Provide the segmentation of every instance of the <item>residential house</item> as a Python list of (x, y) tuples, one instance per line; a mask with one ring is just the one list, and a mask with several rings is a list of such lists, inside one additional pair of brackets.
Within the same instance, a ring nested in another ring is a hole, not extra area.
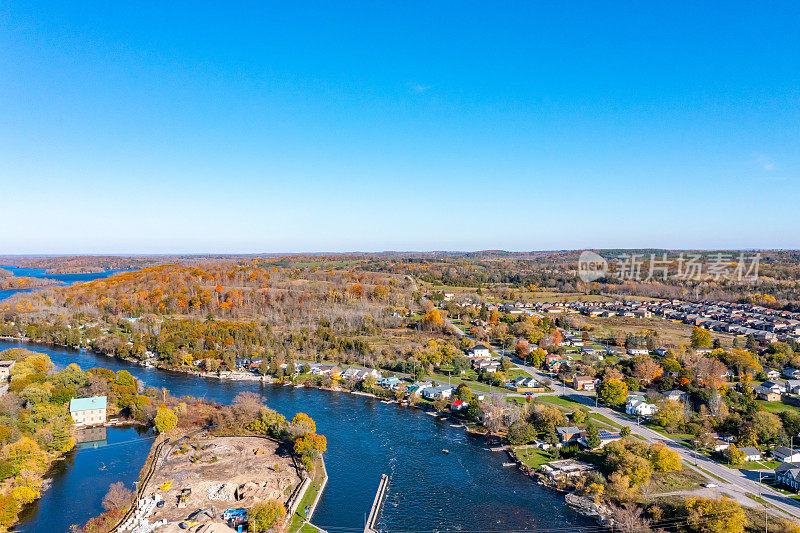
[(800, 449), (796, 449), (783, 446), (779, 447), (772, 451), (772, 456), (775, 460), (786, 463), (800, 463)]
[(336, 366), (337, 365), (310, 363), (311, 371), (312, 375), (324, 376), (329, 375), (329, 376), (338, 378), (341, 374), (341, 369)]
[(541, 471), (552, 480), (556, 480), (583, 475), (597, 469), (593, 466), (573, 459), (564, 459), (566, 460), (553, 461), (549, 463), (542, 465)]
[(657, 411), (657, 405), (653, 403), (648, 403), (643, 396), (637, 396), (629, 396), (626, 405), (626, 413), (632, 415), (648, 417), (654, 415)]
[(520, 377), (506, 384), (507, 387), (518, 392), (542, 392), (546, 390), (537, 380), (531, 377)]
[(573, 441), (577, 442), (580, 438), (582, 434), (582, 430), (577, 427), (571, 426), (569, 427), (559, 427), (556, 429), (560, 444), (563, 445)]
[(479, 343), (472, 347), (469, 353), (471, 357), (481, 358), (486, 357), (491, 357), (491, 351), (488, 345), (481, 343)]
[(0, 383), (5, 382), (10, 380), (10, 376), (11, 370), (15, 364), (16, 361), (10, 360), (4, 360), (0, 362)]
[(744, 461), (761, 461), (762, 455), (760, 451), (754, 447), (750, 446), (739, 448), (738, 450), (744, 454)]
[(559, 372), (561, 366), (569, 362), (564, 356), (556, 354), (547, 354), (545, 358), (545, 364), (549, 371), (554, 372)]
[(421, 392), (422, 397), (428, 400), (435, 400), (439, 398), (449, 399), (452, 394), (453, 390), (452, 386), (444, 385), (442, 386), (432, 387), (423, 389)]
[(768, 380), (775, 381), (779, 379), (780, 377), (780, 373), (778, 370), (772, 369), (767, 369), (766, 374)]
[(782, 372), (784, 376), (785, 377), (789, 379), (800, 379), (800, 370), (790, 367), (785, 367)]
[(500, 367), (500, 362), (493, 360), (482, 360), (473, 362), (473, 367), (477, 370), (481, 370), (488, 373), (494, 373), (498, 371)]
[[(622, 435), (619, 433), (613, 433), (606, 430), (599, 430), (598, 435), (600, 442), (598, 448), (601, 448), (610, 443), (618, 440), (622, 439)], [(583, 433), (580, 441), (583, 446), (589, 448), (585, 432)]]
[(757, 394), (759, 399), (769, 402), (776, 402), (781, 400), (781, 394), (771, 391), (767, 391), (759, 390)]
[(587, 376), (575, 376), (573, 379), (573, 388), (576, 390), (582, 390), (591, 391), (595, 389), (595, 379), (591, 377)]
[(393, 389), (403, 381), (401, 379), (395, 376), (389, 377), (383, 377), (376, 379), (376, 385), (386, 388)]
[(791, 488), (797, 491), (800, 489), (800, 465), (785, 462), (774, 469), (775, 482)]
[(434, 387), (434, 384), (432, 382), (422, 381), (416, 381), (407, 387), (407, 391), (408, 395), (421, 395), (422, 391), (425, 389)]
[(104, 425), (106, 421), (107, 396), (95, 396), (87, 398), (76, 398), (71, 400), (69, 406), (69, 412), (75, 424), (79, 426)]
[(450, 408), (451, 411), (459, 411), (467, 409), (469, 407), (469, 403), (458, 399), (451, 403)]
[(688, 401), (689, 395), (687, 392), (675, 389), (664, 393), (664, 398), (670, 400), (683, 402)]
[(786, 381), (785, 386), (786, 384), (786, 392), (793, 394), (800, 394), (800, 380), (795, 379), (791, 379)]
[(650, 351), (645, 348), (628, 348), (627, 350), (627, 354), (634, 356), (639, 355), (648, 355)]
[(782, 394), (785, 390), (785, 386), (780, 382), (766, 381), (754, 389), (758, 397), (758, 398), (764, 400), (771, 402), (780, 400)]
[(371, 376), (375, 377), (376, 379), (380, 377), (380, 373), (375, 369), (352, 367), (348, 367), (342, 374), (342, 378), (346, 380), (353, 379), (360, 381), (365, 379), (366, 377)]
[(581, 348), (581, 353), (583, 354), (590, 355), (594, 355), (600, 352), (600, 350), (594, 346), (588, 345), (586, 345)]
[(715, 439), (714, 443), (713, 448), (715, 452), (722, 452), (726, 450), (730, 447), (730, 443), (720, 439)]

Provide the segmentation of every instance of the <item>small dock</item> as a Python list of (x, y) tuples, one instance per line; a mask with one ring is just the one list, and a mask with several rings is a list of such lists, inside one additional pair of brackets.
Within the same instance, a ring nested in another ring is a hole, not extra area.
[(364, 528), (364, 533), (378, 533), (374, 527), (383, 504), (388, 486), (389, 477), (385, 474), (382, 474), (380, 483)]

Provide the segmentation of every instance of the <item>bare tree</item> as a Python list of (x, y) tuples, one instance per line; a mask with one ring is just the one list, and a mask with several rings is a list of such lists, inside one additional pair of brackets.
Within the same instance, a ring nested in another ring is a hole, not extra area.
[(612, 518), (614, 521), (614, 529), (626, 533), (645, 533), (650, 532), (649, 521), (642, 516), (642, 511), (638, 506), (628, 504), (623, 507), (615, 507), (612, 513)]
[(126, 488), (123, 482), (115, 482), (110, 485), (109, 490), (102, 500), (102, 506), (107, 511), (124, 510), (131, 504), (133, 497), (132, 491)]

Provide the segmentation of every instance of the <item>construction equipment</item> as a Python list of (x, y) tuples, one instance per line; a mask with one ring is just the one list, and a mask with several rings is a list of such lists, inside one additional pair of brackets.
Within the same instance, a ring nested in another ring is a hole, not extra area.
[(203, 514), (205, 514), (212, 519), (216, 518), (216, 511), (213, 505), (207, 507), (203, 509), (199, 509), (190, 514), (188, 518), (190, 520), (197, 520), (201, 518)]
[(222, 515), (223, 520), (228, 521), (232, 520), (236, 518), (242, 518), (247, 516), (247, 510), (243, 508), (239, 508), (235, 509), (229, 509), (223, 512)]
[(159, 486), (159, 490), (165, 491), (171, 488), (171, 487), (173, 483), (174, 482), (170, 481)]
[(177, 507), (182, 508), (186, 507), (186, 502), (188, 498), (192, 492), (191, 488), (183, 488), (177, 497)]

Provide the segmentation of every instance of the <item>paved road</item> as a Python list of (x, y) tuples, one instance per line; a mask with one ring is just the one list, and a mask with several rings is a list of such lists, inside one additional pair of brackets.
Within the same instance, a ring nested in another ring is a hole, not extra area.
[[(742, 471), (729, 468), (706, 457), (688, 448), (683, 444), (646, 427), (638, 425), (636, 421), (608, 407), (600, 405), (595, 406), (596, 398), (594, 392), (578, 391), (567, 385), (562, 384), (556, 385), (557, 381), (519, 358), (511, 351), (499, 349), (499, 353), (510, 357), (513, 363), (533, 377), (542, 380), (547, 379), (553, 381), (553, 387), (557, 392), (583, 404), (592, 412), (603, 415), (620, 425), (629, 427), (632, 433), (642, 436), (648, 442), (663, 442), (681, 456), (683, 463), (706, 477), (711, 481), (720, 485), (719, 489), (746, 505), (753, 506), (754, 501), (745, 495), (748, 493), (760, 496), (770, 504), (769, 513), (782, 518), (800, 518), (800, 502), (788, 497), (765, 485), (747, 478)], [(446, 320), (449, 326), (463, 336), (474, 340), (448, 320)], [(416, 291), (417, 286), (412, 277), (407, 276)], [(709, 477), (706, 471), (725, 481)], [(428, 300), (423, 298), (423, 304)]]
[[(680, 455), (684, 464), (708, 477), (706, 473), (694, 467), (696, 466), (726, 481), (721, 483), (718, 479), (710, 479), (711, 482), (718, 483), (721, 488), (742, 503), (753, 506), (754, 501), (747, 497), (745, 493), (760, 495), (773, 506), (783, 512), (772, 513), (785, 518), (787, 514), (800, 519), (800, 502), (788, 497), (773, 489), (756, 481), (747, 478), (745, 473), (737, 469), (731, 469), (690, 449), (680, 442), (665, 436), (649, 428), (639, 425), (636, 421), (608, 407), (601, 405), (595, 406), (596, 396), (593, 392), (575, 390), (568, 385), (561, 384), (557, 385), (554, 379), (553, 387), (558, 393), (583, 404), (592, 412), (600, 414), (620, 425), (629, 427), (632, 433), (642, 436), (649, 442), (663, 442)], [(533, 376), (540, 379), (553, 379), (536, 369), (513, 357), (515, 363)]]

